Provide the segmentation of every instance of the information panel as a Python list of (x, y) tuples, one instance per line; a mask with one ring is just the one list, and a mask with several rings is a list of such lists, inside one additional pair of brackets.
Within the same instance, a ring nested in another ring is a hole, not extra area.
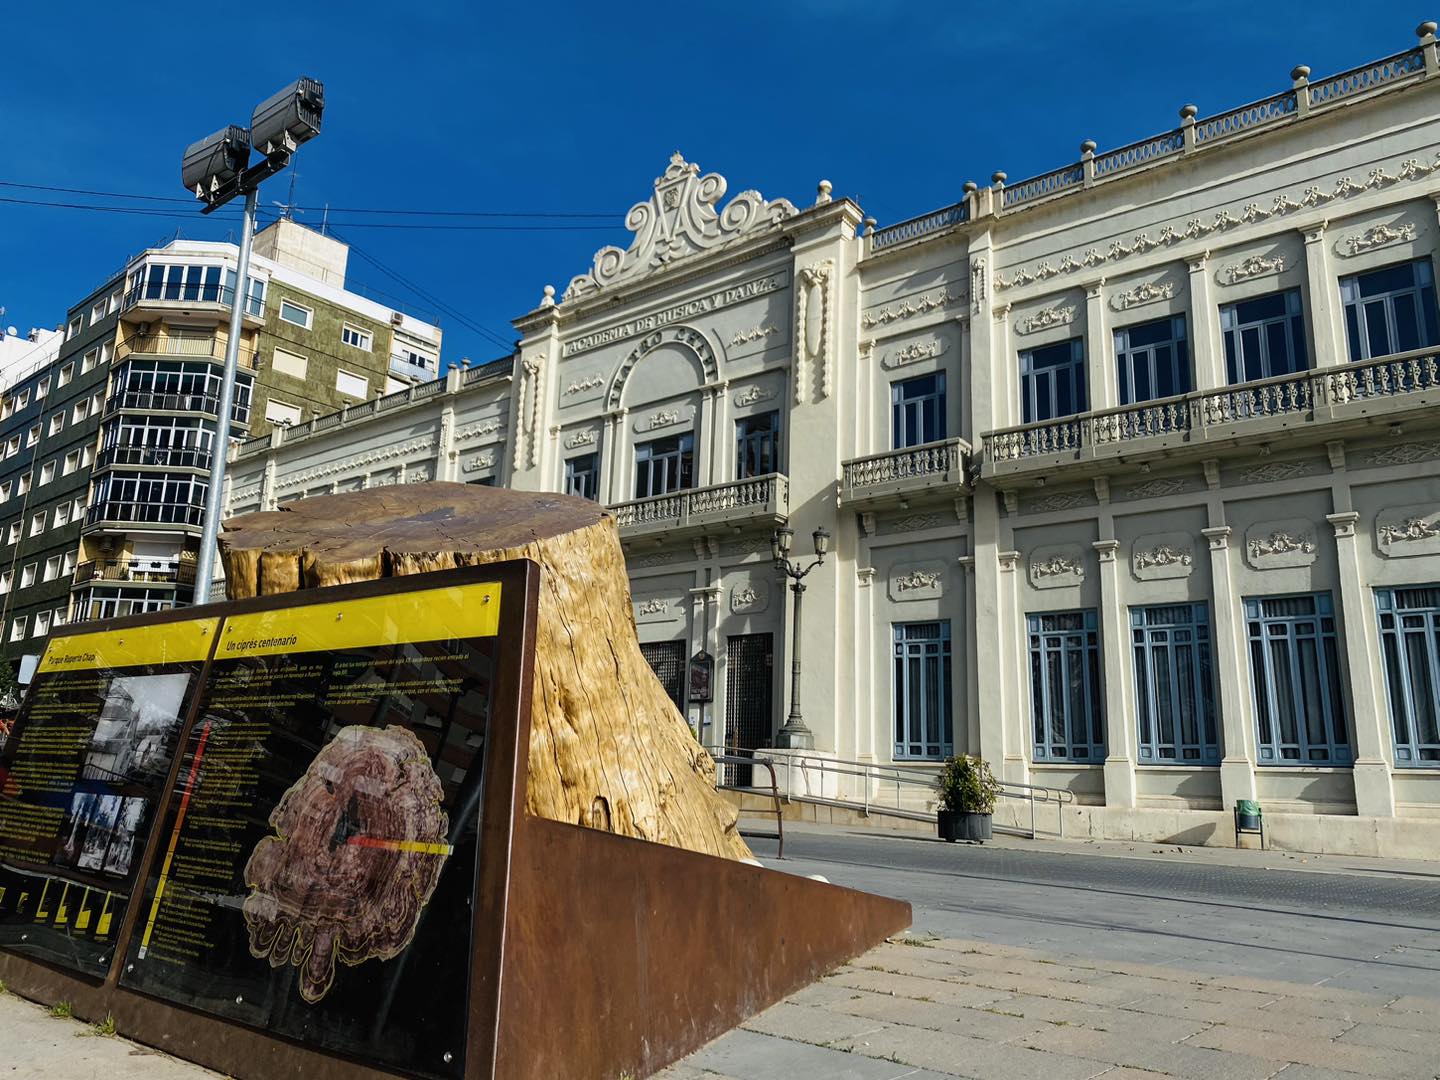
[(155, 814), (170, 774), (178, 740), (203, 663), (215, 640), (218, 618), (165, 623), (123, 631), (52, 638), (14, 729), (0, 756), (0, 946), (97, 977), (107, 972)]
[(491, 712), (501, 586), (484, 583), (233, 615), (224, 624), (180, 764), (120, 985), (375, 1064), (442, 1078), (463, 1075), (471, 937), (485, 747)]

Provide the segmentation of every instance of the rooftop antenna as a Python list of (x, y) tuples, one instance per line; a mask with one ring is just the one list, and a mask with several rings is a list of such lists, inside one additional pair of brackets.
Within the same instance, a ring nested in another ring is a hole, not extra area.
[(322, 236), (326, 234), (328, 223), (328, 202), (325, 202), (322, 217), (322, 223), (320, 231)]
[(273, 201), (276, 206), (282, 210), (281, 220), (293, 220), (296, 213), (303, 214), (304, 210), (298, 210), (295, 201), (295, 190), (298, 173), (292, 164), (288, 198), (286, 202)]

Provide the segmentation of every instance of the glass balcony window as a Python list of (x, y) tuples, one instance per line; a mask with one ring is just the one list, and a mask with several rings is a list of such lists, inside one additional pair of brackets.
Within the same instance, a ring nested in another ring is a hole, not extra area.
[(1024, 351), (1019, 353), (1022, 415), (1024, 424), (1035, 423), (1083, 412), (1088, 408), (1083, 340), (1079, 338), (1053, 345)]
[(1437, 346), (1440, 340), (1433, 270), (1429, 259), (1422, 259), (1391, 266), (1340, 279), (1340, 289), (1345, 315), (1349, 355), (1352, 362)]
[(1220, 312), (1229, 383), (1235, 384), (1296, 374), (1311, 367), (1306, 342), (1300, 291), (1290, 290), (1220, 307)]

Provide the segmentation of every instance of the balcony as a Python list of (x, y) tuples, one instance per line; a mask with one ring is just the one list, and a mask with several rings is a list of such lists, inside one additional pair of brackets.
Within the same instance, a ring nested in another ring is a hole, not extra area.
[(413, 361), (403, 354), (391, 354), (389, 361), (389, 372), (394, 376), (412, 383), (423, 383), (439, 378), (436, 361), (432, 360), (422, 364)]
[[(209, 316), (215, 324), (228, 320), (234, 291), (232, 287), (191, 282), (182, 285), (162, 284), (157, 288), (154, 283), (133, 287), (125, 296), (121, 314), (127, 318), (139, 320), (158, 319), (178, 315), (193, 319)], [(242, 316), (242, 325), (255, 329), (264, 325), (264, 297), (252, 295), (247, 299)]]
[(771, 528), (783, 524), (788, 516), (789, 479), (780, 473), (612, 505), (609, 510), (615, 517), (622, 540), (683, 534), (694, 535), (727, 531), (737, 532), (755, 528)]
[(157, 467), (167, 469), (182, 468), (208, 471), (211, 466), (211, 454), (208, 450), (184, 447), (116, 446), (102, 450), (96, 458), (96, 470), (117, 466)]
[[(117, 350), (117, 362), (130, 356), (195, 358), (212, 360), (222, 364), (225, 359), (226, 342), (217, 336), (209, 334), (189, 334), (178, 332), (173, 327), (164, 333), (133, 334), (119, 342)], [(242, 344), (237, 355), (237, 367), (254, 370), (254, 350)]]
[(858, 511), (907, 506), (912, 500), (950, 498), (969, 493), (969, 464), (972, 449), (965, 440), (956, 438), (900, 449), (843, 462), (841, 504)]
[(1161, 458), (1210, 457), (1282, 436), (1288, 444), (1326, 441), (1378, 426), (1399, 424), (1440, 404), (1440, 352), (1426, 350), (1347, 364), (993, 431), (984, 436), (981, 475), (1002, 487), (1007, 480), (1032, 481), (1062, 467), (1075, 476), (1098, 474)]
[(81, 563), (75, 570), (72, 588), (77, 588), (96, 582), (149, 584), (194, 585), (195, 562), (189, 560), (167, 564), (156, 560), (116, 559), (102, 559)]
[(85, 528), (111, 524), (123, 526), (151, 527), (173, 531), (177, 528), (193, 527), (198, 529), (203, 523), (204, 507), (199, 505), (129, 501), (120, 500), (105, 500), (91, 507), (86, 514)]

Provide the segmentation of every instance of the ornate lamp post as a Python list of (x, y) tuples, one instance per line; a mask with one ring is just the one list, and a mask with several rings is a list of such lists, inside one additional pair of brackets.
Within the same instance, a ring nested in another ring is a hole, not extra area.
[(812, 536), (816, 558), (807, 567), (788, 559), (795, 533), (789, 527), (783, 527), (772, 533), (772, 556), (776, 567), (791, 579), (791, 587), (794, 593), (792, 639), (791, 701), (788, 715), (777, 736), (779, 748), (810, 749), (814, 747), (814, 735), (802, 719), (800, 697), (801, 662), (800, 658), (801, 604), (805, 587), (802, 580), (822, 563), (828, 550), (830, 535), (823, 527), (816, 528)]

